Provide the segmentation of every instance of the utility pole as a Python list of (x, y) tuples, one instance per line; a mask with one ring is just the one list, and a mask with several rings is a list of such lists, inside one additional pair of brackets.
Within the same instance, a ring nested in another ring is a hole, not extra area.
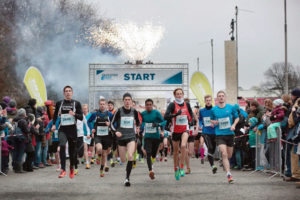
[(212, 94), (214, 98), (214, 61), (213, 46), (213, 39), (211, 39), (211, 47), (212, 61)]
[(284, 25), (285, 41), (285, 78), (284, 93), (287, 94), (288, 94), (289, 90), (288, 92), (288, 68), (287, 53), (287, 21), (286, 4), (286, 0), (284, 0)]

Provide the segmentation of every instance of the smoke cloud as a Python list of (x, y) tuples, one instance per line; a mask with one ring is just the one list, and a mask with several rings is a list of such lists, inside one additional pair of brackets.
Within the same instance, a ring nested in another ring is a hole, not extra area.
[(14, 32), (17, 37), (17, 44), (15, 54), (17, 58), (17, 64), (16, 69), (18, 77), (22, 79), (28, 67), (33, 66), (39, 68), (44, 77), (48, 91), (48, 97), (56, 100), (62, 97), (62, 90), (65, 85), (71, 85), (74, 90), (74, 98), (86, 102), (88, 101), (88, 64), (92, 63), (119, 62), (119, 56), (120, 50), (109, 45), (104, 44), (100, 47), (94, 48), (87, 39), (89, 33), (87, 30), (91, 27), (96, 25), (105, 29), (110, 27), (111, 23), (109, 20), (100, 18), (93, 6), (85, 1), (69, 0), (51, 0), (47, 1), (33, 0), (15, 1), (17, 10), (15, 18), (15, 22), (16, 28)]

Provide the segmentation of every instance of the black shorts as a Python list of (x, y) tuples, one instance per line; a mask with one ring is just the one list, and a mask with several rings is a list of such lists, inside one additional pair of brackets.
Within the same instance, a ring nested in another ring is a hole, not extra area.
[(144, 149), (146, 150), (147, 154), (151, 154), (152, 158), (155, 158), (160, 144), (160, 139), (150, 138), (145, 138), (144, 141)]
[(125, 146), (126, 147), (128, 143), (132, 142), (132, 141), (136, 142), (136, 138), (128, 138), (130, 139), (118, 140), (117, 142), (119, 146)]
[(51, 146), (49, 146), (49, 153), (56, 153), (57, 151), (57, 149), (59, 145), (59, 141), (53, 141)]
[(234, 143), (234, 135), (217, 135), (216, 138), (216, 143), (218, 146), (222, 144), (223, 144), (229, 147), (233, 147)]
[(172, 133), (172, 141), (178, 142), (179, 140), (181, 142), (183, 133), (186, 133), (189, 134), (186, 132), (181, 133)]
[(96, 146), (99, 142), (102, 146), (102, 149), (105, 150), (106, 150), (112, 146), (112, 138), (109, 134), (108, 136), (95, 136), (94, 138)]
[(82, 157), (84, 153), (84, 150), (83, 137), (78, 137), (77, 140), (77, 153), (78, 157)]
[(188, 143), (193, 143), (195, 140), (195, 136), (190, 135), (188, 138)]
[(197, 132), (199, 133), (195, 136), (195, 140), (200, 140), (200, 138), (202, 135), (202, 133), (201, 132)]
[(209, 152), (210, 156), (213, 156), (214, 153), (216, 148), (216, 135), (214, 134), (203, 134), (203, 137), (206, 145), (208, 149), (208, 154)]

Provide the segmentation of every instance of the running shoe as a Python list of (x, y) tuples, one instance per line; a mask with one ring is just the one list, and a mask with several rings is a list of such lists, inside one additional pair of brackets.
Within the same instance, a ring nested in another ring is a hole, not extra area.
[(70, 168), (69, 176), (72, 180), (73, 179), (75, 175), (74, 168)]
[(109, 172), (109, 167), (107, 165), (105, 168), (105, 172)]
[(81, 164), (84, 164), (85, 163), (85, 159), (82, 159), (81, 162)]
[(176, 180), (180, 180), (180, 171), (178, 166), (175, 172), (175, 178)]
[(78, 175), (78, 169), (75, 169), (74, 171), (74, 175)]
[(111, 159), (110, 163), (111, 167), (115, 167), (115, 162)]
[(184, 173), (188, 174), (191, 174), (191, 169), (189, 168), (186, 169), (188, 170)]
[(136, 161), (133, 161), (133, 168), (136, 168), (137, 164), (136, 165)]
[(213, 174), (216, 174), (217, 170), (217, 167), (215, 166), (213, 166), (212, 171)]
[(152, 165), (154, 163), (156, 159), (151, 157)]
[(128, 179), (126, 179), (124, 183), (124, 184), (126, 187), (130, 187), (131, 184), (130, 183)]
[(201, 164), (204, 164), (204, 159), (201, 159)]
[(90, 164), (94, 164), (95, 161), (93, 157), (90, 162), (92, 163)]
[(164, 161), (163, 160), (162, 156), (160, 159), (160, 162)]
[(104, 171), (102, 170), (100, 170), (100, 177), (104, 177)]
[(143, 165), (144, 161), (144, 158), (141, 158), (141, 162)]
[(228, 178), (228, 182), (229, 184), (233, 184), (234, 182), (234, 181), (231, 175), (228, 175), (227, 178)]
[(150, 171), (149, 174), (149, 176), (151, 180), (155, 179), (155, 175), (153, 171)]
[(86, 169), (90, 169), (90, 164), (86, 164)]
[(168, 159), (167, 158), (166, 156), (164, 160), (166, 163)]
[(180, 172), (180, 176), (182, 177), (186, 176), (185, 175), (184, 169), (181, 169)]
[(67, 175), (66, 172), (67, 171), (61, 170), (61, 172), (59, 176), (57, 177), (59, 178), (63, 178)]

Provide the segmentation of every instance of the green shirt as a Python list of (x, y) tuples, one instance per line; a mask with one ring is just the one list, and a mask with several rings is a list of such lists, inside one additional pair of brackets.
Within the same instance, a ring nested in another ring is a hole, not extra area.
[(141, 113), (142, 119), (142, 125), (144, 128), (145, 138), (155, 138), (160, 139), (160, 132), (158, 128), (159, 127), (153, 127), (152, 124), (154, 123), (160, 126), (164, 126), (163, 125), (164, 120), (160, 112), (156, 110), (152, 110), (151, 112), (145, 111)]

